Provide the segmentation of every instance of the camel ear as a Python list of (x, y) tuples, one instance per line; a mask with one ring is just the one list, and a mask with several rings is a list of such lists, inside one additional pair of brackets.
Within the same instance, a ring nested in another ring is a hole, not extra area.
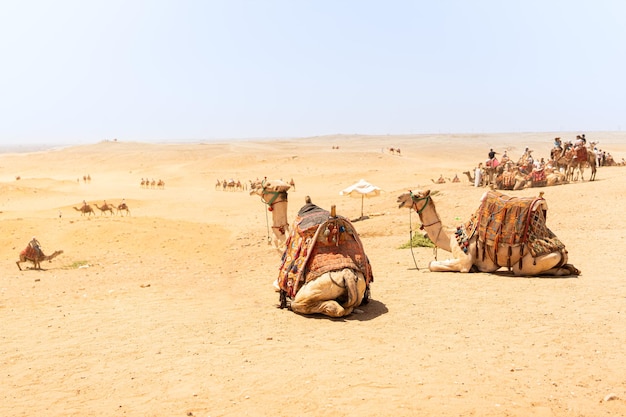
[(423, 193), (423, 197), (426, 197), (430, 195), (430, 190), (428, 189), (426, 190), (424, 190)]

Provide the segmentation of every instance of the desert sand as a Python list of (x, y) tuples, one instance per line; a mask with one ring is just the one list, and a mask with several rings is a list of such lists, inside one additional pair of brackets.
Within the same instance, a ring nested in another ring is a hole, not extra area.
[[(245, 140), (220, 143), (153, 144), (113, 141), (32, 152), (0, 153), (0, 358), (1, 364), (0, 415), (7, 416), (491, 416), (626, 416), (626, 273), (621, 267), (626, 245), (626, 167), (600, 167), (595, 181), (508, 192), (518, 196), (534, 196), (543, 191), (548, 204), (548, 227), (567, 245), (570, 262), (583, 272), (578, 278), (514, 277), (505, 271), (495, 274), (430, 273), (427, 264), (436, 257), (445, 260), (450, 254), (428, 248), (399, 249), (420, 226), (417, 214), (397, 208), (396, 197), (407, 190), (430, 189), (436, 192), (437, 209), (446, 228), (452, 229), (473, 214), (485, 189), (473, 187), (462, 173), (485, 160), (490, 147), (516, 160), (528, 145), (536, 157), (548, 157), (555, 135), (571, 141), (577, 133), (554, 133), (376, 136), (347, 135), (271, 140)], [(267, 243), (271, 216), (259, 198), (244, 191), (224, 191), (215, 187), (217, 179), (251, 180), (264, 177), (296, 181), (289, 195), (289, 218), (293, 220), (308, 194), (316, 204), (350, 218), (360, 217), (361, 200), (338, 195), (340, 191), (362, 178), (384, 189), (383, 195), (363, 201), (367, 219), (355, 223), (373, 268), (372, 301), (344, 319), (299, 315), (278, 307), (278, 295), (270, 285), (277, 275), (280, 254)], [(17, 269), (18, 254), (35, 235), (47, 254), (63, 249), (63, 254), (34, 271), (27, 262)], [(586, 132), (618, 161), (626, 156), (626, 133)], [(119, 204), (124, 198), (129, 205), (131, 216), (101, 214), (86, 217), (73, 209), (83, 202)], [(140, 188), (141, 178), (164, 180), (164, 189)], [(430, 180), (457, 174), (462, 182), (435, 184)], [(401, 155), (389, 153), (390, 148), (401, 148)]]

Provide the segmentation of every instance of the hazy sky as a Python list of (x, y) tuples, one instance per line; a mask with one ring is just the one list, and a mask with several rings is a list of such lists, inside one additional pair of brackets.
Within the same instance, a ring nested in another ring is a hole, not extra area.
[(0, 142), (4, 144), (37, 143), (89, 143), (112, 138), (128, 141), (197, 141), (234, 138), (298, 137), (332, 134), (403, 134), (422, 133), (620, 130), (626, 128), (626, 1), (622, 0), (484, 0), (369, 1), (365, 0), (194, 0), (76, 0), (0, 0)]

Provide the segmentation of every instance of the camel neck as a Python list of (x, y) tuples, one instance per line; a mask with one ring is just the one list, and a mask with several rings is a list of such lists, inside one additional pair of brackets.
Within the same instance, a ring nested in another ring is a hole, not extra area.
[(427, 231), (429, 237), (437, 247), (438, 247), (451, 253), (450, 238), (444, 230), (442, 223), (431, 199), (421, 210), (416, 210), (418, 213), (424, 229)]

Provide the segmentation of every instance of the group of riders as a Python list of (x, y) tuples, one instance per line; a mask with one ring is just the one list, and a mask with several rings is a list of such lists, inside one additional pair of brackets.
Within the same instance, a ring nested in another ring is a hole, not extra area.
[[(540, 182), (545, 178), (546, 171), (565, 170), (559, 161), (565, 157), (575, 162), (582, 163), (587, 162), (592, 163), (595, 167), (615, 164), (611, 156), (597, 148), (596, 143), (592, 143), (589, 147), (584, 133), (576, 136), (576, 141), (562, 141), (560, 137), (555, 137), (548, 162), (543, 158), (533, 158), (532, 150), (526, 147), (523, 154), (516, 164), (511, 160), (505, 151), (498, 160), (498, 153), (491, 149), (488, 153), (486, 163), (480, 163), (474, 172), (474, 186), (487, 185), (493, 178), (484, 178), (489, 173), (493, 173), (499, 167), (498, 171), (505, 172), (513, 170), (522, 175), (530, 177), (533, 181)], [(593, 157), (595, 154), (595, 161), (587, 159)]]

